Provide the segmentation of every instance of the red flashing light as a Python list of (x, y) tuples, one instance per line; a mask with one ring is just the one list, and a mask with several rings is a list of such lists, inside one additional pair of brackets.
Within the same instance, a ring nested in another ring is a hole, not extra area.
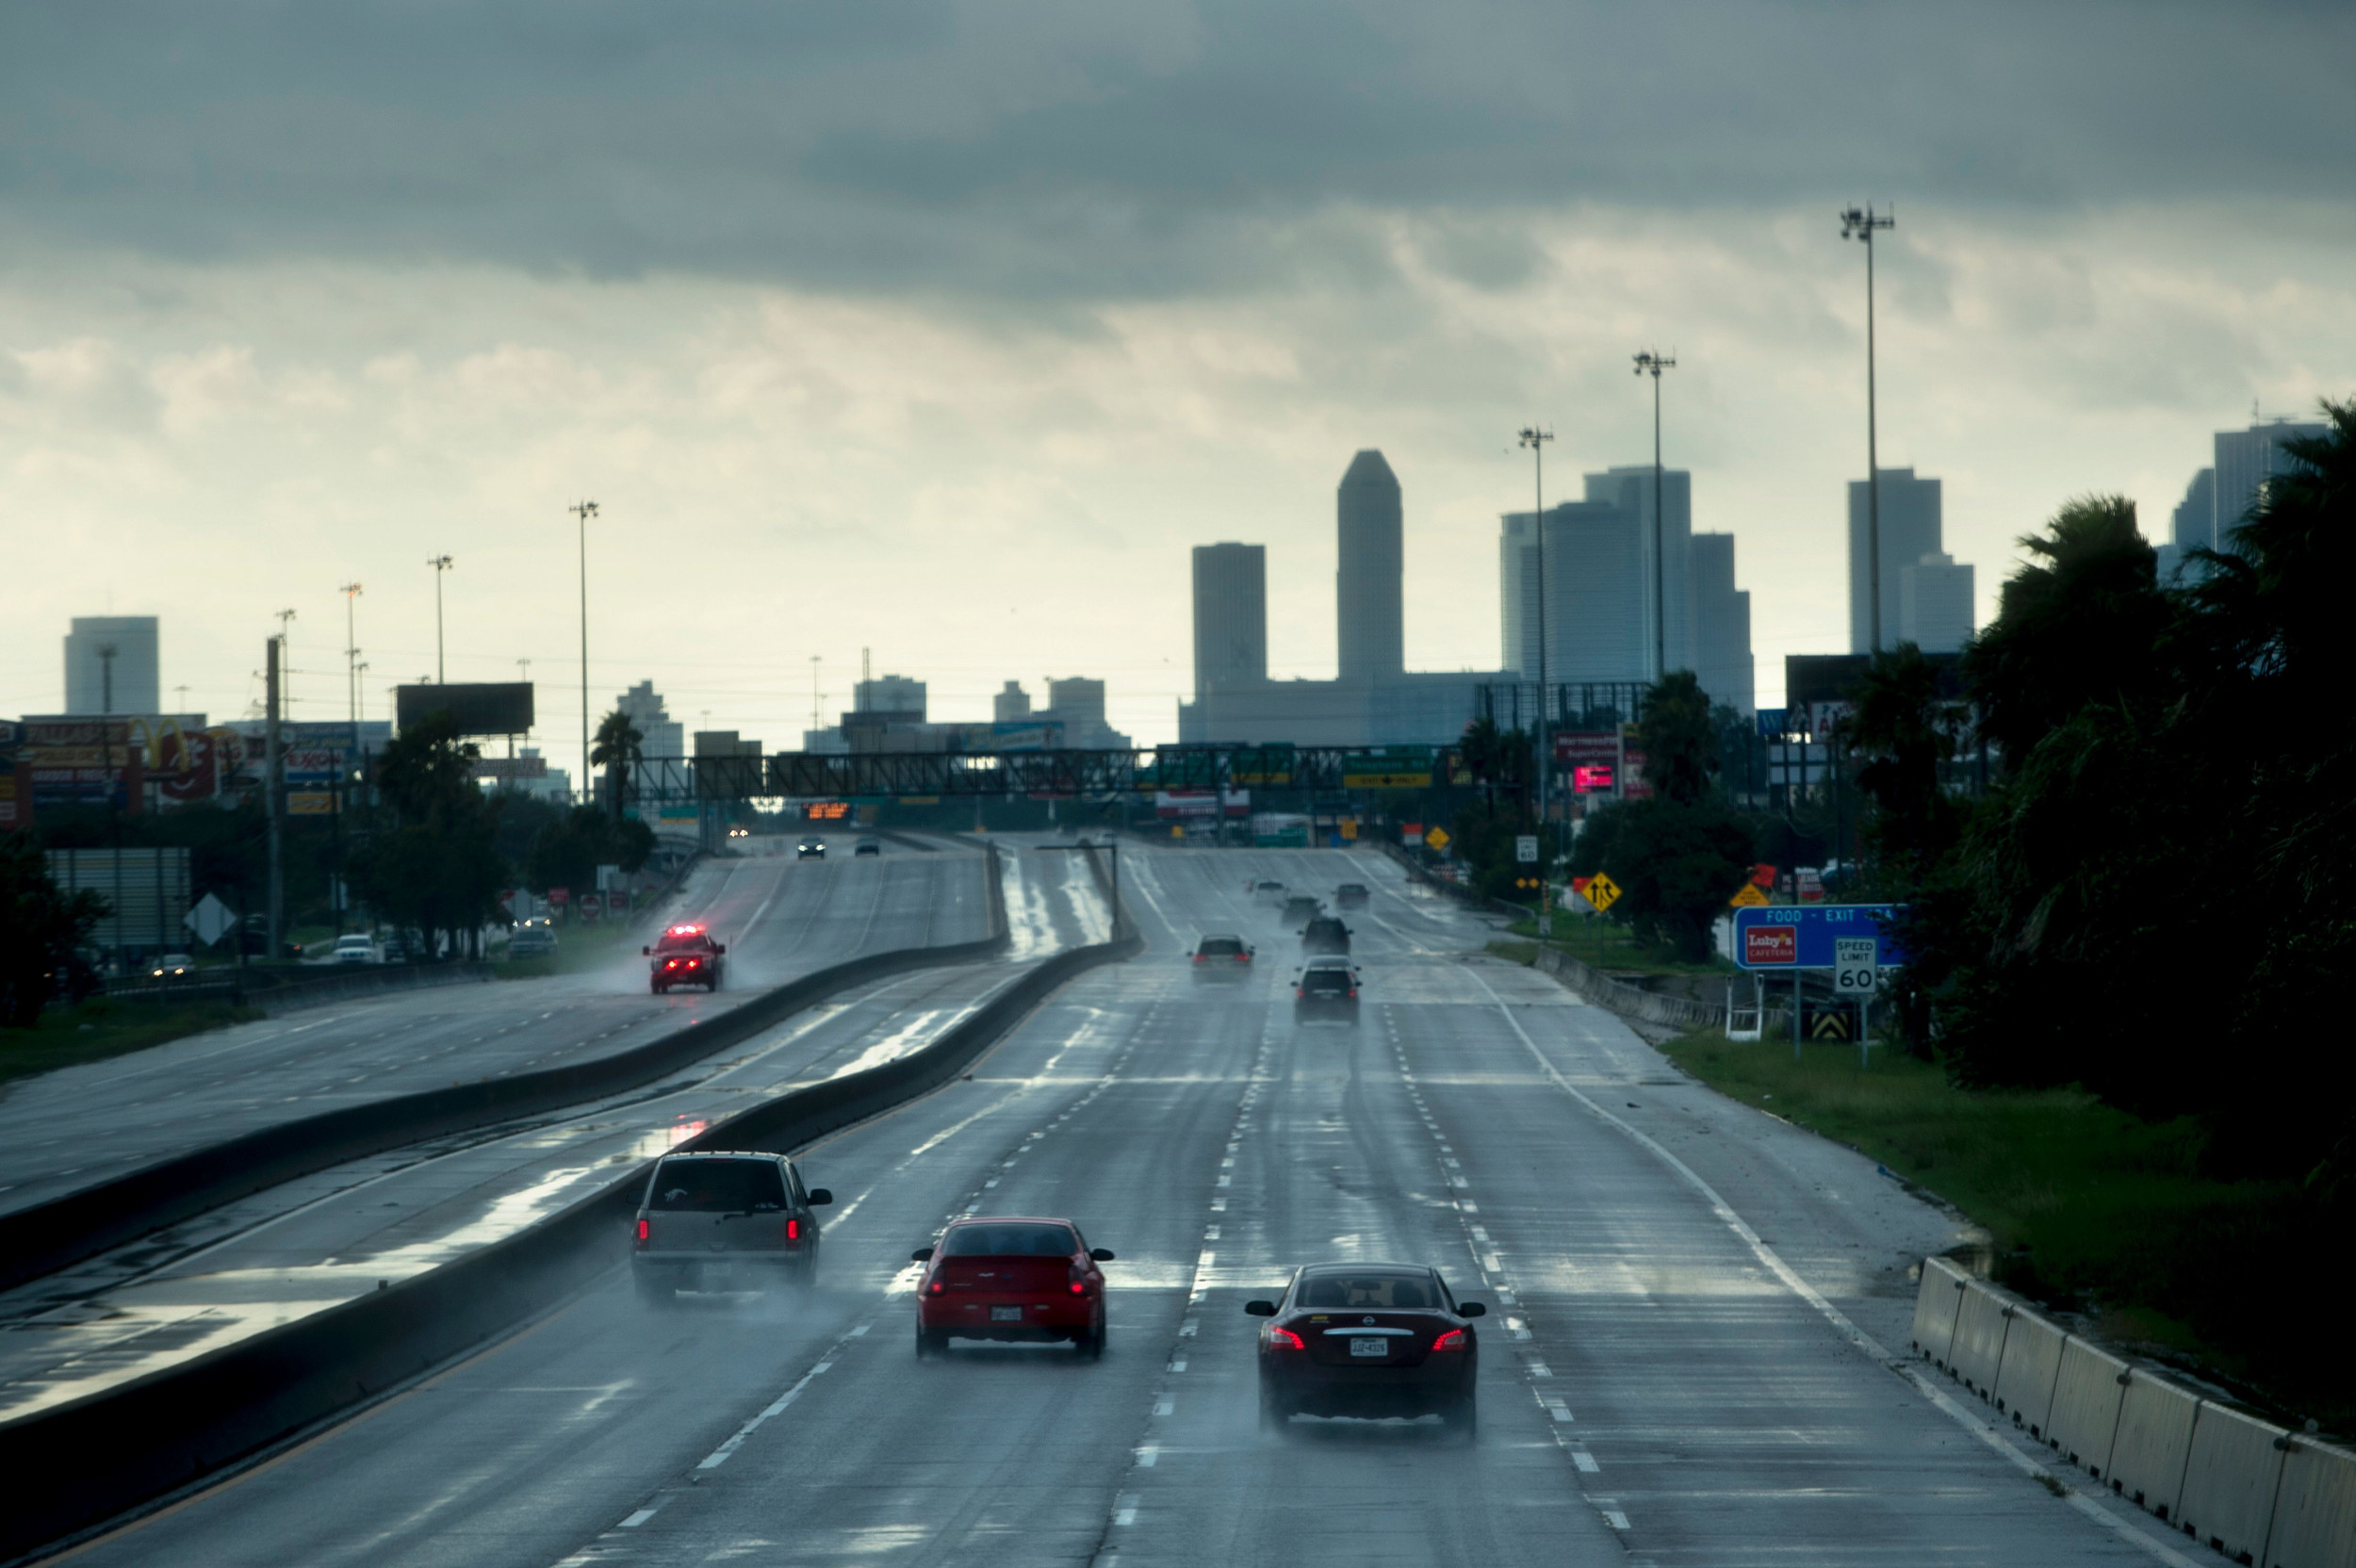
[(1268, 1343), (1271, 1348), (1282, 1349), (1305, 1350), (1305, 1343), (1300, 1335), (1289, 1330), (1270, 1324), (1268, 1330)]
[(1461, 1351), (1466, 1348), (1466, 1335), (1464, 1330), (1458, 1329), (1446, 1331), (1433, 1342), (1432, 1351)]
[(643, 1249), (650, 1244), (650, 1220), (642, 1217), (636, 1221), (635, 1245)]

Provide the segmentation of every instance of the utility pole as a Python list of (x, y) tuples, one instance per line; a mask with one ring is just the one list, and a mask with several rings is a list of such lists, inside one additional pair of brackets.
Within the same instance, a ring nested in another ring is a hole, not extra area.
[[(1520, 431), (1518, 444), (1533, 452), (1533, 527), (1536, 543), (1537, 602), (1538, 606), (1539, 696), (1538, 733), (1539, 825), (1543, 836), (1549, 817), (1551, 776), (1550, 709), (1548, 684), (1546, 604), (1547, 591), (1543, 498), (1543, 446), (1555, 438), (1552, 433), (1534, 425)], [(1542, 937), (1550, 934), (1550, 866), (1542, 855), (1539, 931)]]
[(121, 825), (111, 757), (112, 672), (119, 650), (118, 644), (102, 644), (96, 651), (102, 665), (102, 779), (106, 794), (113, 868), (112, 949), (118, 972), (123, 972), (123, 917)]
[(810, 722), (810, 730), (815, 733), (821, 727), (821, 699), (819, 687), (821, 656), (813, 655), (810, 657), (812, 678), (812, 703)]
[(1634, 355), (1634, 372), (1640, 376), (1649, 373), (1653, 382), (1655, 453), (1655, 472), (1653, 523), (1653, 613), (1655, 636), (1655, 680), (1663, 679), (1668, 672), (1665, 654), (1665, 569), (1661, 407), (1661, 378), (1663, 370), (1676, 367), (1676, 360), (1648, 350)]
[(436, 667), (436, 684), (446, 684), (446, 667), (444, 651), (443, 577), (454, 564), (453, 558), (446, 554), (428, 559), (427, 564), (435, 572), (436, 627), (437, 662)]
[(290, 712), (291, 707), (291, 677), (290, 627), (297, 614), (294, 609), (290, 608), (275, 613), (282, 623), (280, 638), (282, 656), (282, 706)]
[(358, 741), (358, 710), (359, 691), (356, 639), (354, 615), (356, 599), (362, 592), (362, 584), (355, 581), (341, 585), (340, 590), (347, 598), (347, 636), (348, 704), (352, 730), (352, 744), (356, 750)]
[(265, 764), (264, 782), (267, 821), (268, 874), (266, 918), (269, 961), (276, 962), (282, 951), (283, 892), (283, 822), (285, 808), (281, 787), (283, 757), (281, 744), (282, 656), (285, 641), (284, 633), (269, 640), (267, 646)]
[(585, 521), (598, 514), (597, 502), (585, 500), (567, 509), (576, 516), (579, 528), (580, 571), (581, 757), (579, 786), (586, 801), (589, 785), (589, 757), (591, 737), (589, 724), (589, 677), (586, 600)]
[(1868, 564), (1871, 650), (1876, 653), (1882, 650), (1878, 520), (1878, 481), (1873, 286), (1873, 233), (1894, 227), (1894, 214), (1877, 214), (1870, 204), (1862, 209), (1853, 206), (1841, 212), (1842, 238), (1858, 238), (1865, 244), (1867, 259), (1867, 296), (1869, 472)]

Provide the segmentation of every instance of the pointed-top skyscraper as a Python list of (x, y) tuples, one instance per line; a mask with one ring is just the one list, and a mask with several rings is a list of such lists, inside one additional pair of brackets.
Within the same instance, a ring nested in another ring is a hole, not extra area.
[(1395, 679), (1403, 672), (1402, 496), (1396, 477), (1379, 449), (1358, 451), (1338, 488), (1337, 631), (1339, 677), (1344, 681), (1374, 683)]

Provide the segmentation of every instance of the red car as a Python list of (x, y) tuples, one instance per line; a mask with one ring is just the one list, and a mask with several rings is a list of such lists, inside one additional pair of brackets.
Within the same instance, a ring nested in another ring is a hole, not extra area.
[(1033, 1342), (1070, 1342), (1088, 1359), (1102, 1358), (1105, 1341), (1104, 1278), (1097, 1264), (1115, 1260), (1111, 1250), (1088, 1248), (1072, 1221), (1059, 1218), (1006, 1217), (959, 1219), (949, 1226), (938, 1246), (917, 1249), (911, 1258), (927, 1266), (918, 1286), (917, 1356), (944, 1351), (951, 1338)]
[(725, 945), (714, 940), (703, 926), (693, 924), (678, 924), (668, 927), (655, 944), (642, 949), (642, 954), (651, 957), (650, 991), (662, 995), (677, 985), (695, 985), (716, 992), (722, 983)]

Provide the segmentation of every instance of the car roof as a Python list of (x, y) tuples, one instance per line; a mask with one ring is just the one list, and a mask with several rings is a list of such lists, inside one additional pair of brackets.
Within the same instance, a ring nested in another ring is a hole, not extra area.
[(1225, 939), (1241, 940), (1239, 933), (1228, 931), (1205, 931), (1201, 934), (1201, 940)]
[(973, 1225), (1017, 1223), (1061, 1225), (1077, 1231), (1076, 1221), (1061, 1217), (1028, 1215), (986, 1215), (982, 1216), (964, 1216), (951, 1221), (945, 1229), (955, 1229)]
[(1394, 1273), (1436, 1275), (1438, 1271), (1432, 1266), (1389, 1261), (1369, 1260), (1359, 1262), (1344, 1262), (1304, 1265), (1298, 1269), (1298, 1277), (1303, 1278), (1368, 1273)]
[(750, 1151), (670, 1151), (662, 1157), (666, 1160), (733, 1159), (749, 1158), (770, 1160), (787, 1160), (789, 1156), (771, 1152)]

